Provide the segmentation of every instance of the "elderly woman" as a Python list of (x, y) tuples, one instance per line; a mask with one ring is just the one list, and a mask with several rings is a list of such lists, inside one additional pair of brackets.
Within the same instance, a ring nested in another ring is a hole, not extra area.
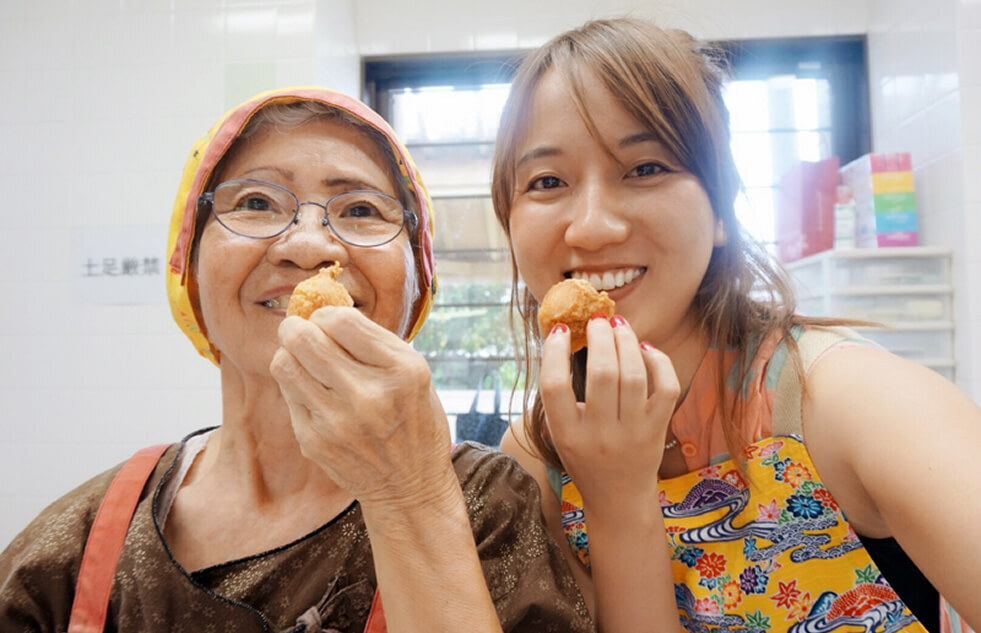
[[(445, 417), (434, 392), (426, 362), (405, 342), (421, 327), (435, 290), (430, 200), (407, 153), (384, 121), (360, 102), (327, 90), (304, 88), (263, 93), (229, 112), (192, 150), (175, 206), (169, 252), (168, 290), (176, 320), (201, 352), (220, 367), (223, 406), (221, 425), (194, 433), (162, 454), (140, 495), (114, 575), (105, 630), (178, 632), (187, 631), (364, 631), (374, 602), (382, 602), (388, 631), (586, 631), (592, 626), (560, 552), (541, 523), (537, 485), (510, 458), (467, 444), (452, 450)], [(96, 512), (118, 467), (87, 482), (50, 506), (0, 555), (0, 631), (67, 631), (82, 557)], [(308, 320), (285, 314), (293, 287), (332, 263), (343, 267), (338, 280), (351, 294), (354, 306), (320, 308)]]

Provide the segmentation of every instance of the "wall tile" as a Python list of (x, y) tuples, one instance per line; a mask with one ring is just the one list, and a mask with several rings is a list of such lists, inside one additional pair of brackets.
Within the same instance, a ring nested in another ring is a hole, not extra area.
[(279, 58), (302, 58), (308, 60), (314, 55), (314, 39), (315, 13), (313, 4), (304, 3), (302, 4), (281, 6), (277, 8), (275, 56)]
[(439, 16), (443, 19), (433, 22), (426, 30), (428, 38), (426, 51), (431, 52), (458, 51), (475, 51), (476, 42), (474, 32), (474, 25), (469, 16), (451, 15)]
[(167, 62), (173, 59), (175, 47), (174, 25), (169, 13), (131, 13), (122, 15), (120, 21), (121, 32), (116, 36), (119, 45), (114, 63), (125, 66), (151, 64)]
[(225, 14), (220, 10), (176, 10), (171, 17), (174, 23), (172, 54), (174, 60), (201, 62), (209, 64), (219, 63), (223, 60), (224, 48)]
[(981, 203), (981, 144), (964, 146), (964, 198), (966, 204)]
[(519, 40), (518, 32), (513, 20), (484, 21), (477, 25), (473, 36), (475, 49), (492, 51), (517, 49)]
[(960, 81), (962, 86), (981, 86), (981, 29), (960, 29), (957, 34)]
[(957, 5), (956, 21), (960, 28), (965, 29), (981, 29), (981, 3), (976, 0), (958, 0)]
[(922, 74), (924, 82), (923, 90), (924, 106), (928, 106), (937, 101), (947, 96), (958, 87), (958, 78), (957, 73), (958, 67), (956, 37), (954, 29), (947, 30), (933, 30), (916, 33), (917, 44), (915, 50), (921, 53), (916, 67)]
[(71, 14), (75, 0), (36, 0), (29, 2), (6, 2), (0, 5), (0, 23), (8, 18), (53, 19)]
[[(80, 389), (73, 391), (70, 400), (63, 391), (50, 389), (12, 390), (0, 389), (0, 402), (11, 406), (4, 410), (24, 412), (19, 419), (36, 421), (30, 425), (12, 424), (6, 430), (5, 443), (18, 443), (28, 445), (101, 443), (108, 440), (137, 446), (176, 440), (197, 429), (218, 424), (221, 418), (221, 396), (217, 378), (218, 369), (214, 369), (215, 379), (196, 389), (181, 390), (178, 398), (166, 389), (129, 389), (124, 394), (95, 389)], [(150, 423), (122, 425), (118, 422), (134, 411), (143, 411)], [(84, 416), (84, 425), (79, 412), (94, 412)]]
[(961, 131), (964, 145), (981, 144), (981, 86), (973, 86), (965, 86), (960, 89), (961, 107)]
[(926, 137), (924, 141), (924, 159), (931, 161), (942, 155), (948, 154), (961, 146), (961, 101), (959, 93), (955, 91), (928, 108), (923, 115), (926, 125)]
[(116, 12), (104, 14), (81, 12), (73, 15), (74, 28), (68, 41), (73, 45), (71, 63), (75, 68), (118, 66), (123, 60), (124, 39), (121, 34), (126, 25), (125, 19)]
[(273, 6), (258, 5), (254, 6), (244, 5), (238, 5), (225, 11), (225, 50), (226, 60), (230, 62), (240, 62), (272, 58), (277, 48), (276, 34), (277, 22), (277, 9)]
[(903, 15), (915, 7), (915, 3), (910, 0), (871, 0), (868, 7), (869, 23), (869, 30), (872, 32), (882, 32), (896, 29), (903, 19)]
[[(0, 322), (13, 324), (15, 318), (19, 320), (24, 311), (32, 311), (45, 304), (39, 297), (44, 297), (48, 289), (57, 290), (46, 284), (65, 280), (70, 269), (71, 255), (70, 229), (65, 221), (59, 226), (45, 226), (41, 229), (36, 222), (32, 225), (16, 228), (10, 225), (0, 232), (0, 247), (6, 265), (0, 266), (0, 288), (5, 287), (7, 297), (23, 296), (25, 269), (29, 264), (33, 300), (24, 302), (17, 310), (10, 309), (4, 310)], [(33, 208), (40, 206), (40, 200), (46, 195), (43, 190), (34, 192)], [(0, 331), (25, 333), (23, 329), (6, 328)], [(45, 306), (58, 316), (58, 310), (52, 305)], [(45, 284), (37, 289), (34, 284)]]
[(287, 59), (276, 61), (275, 74), (275, 87), (281, 87), (316, 84), (316, 64), (314, 59), (307, 57), (301, 58)]
[[(923, 213), (931, 215), (943, 213), (956, 218), (955, 223), (960, 224), (963, 205), (963, 159), (962, 152), (958, 150), (941, 157), (922, 168), (917, 170), (916, 188), (917, 204)], [(952, 244), (935, 244), (939, 245), (954, 245)]]
[(27, 21), (19, 26), (24, 29), (22, 34), (15, 35), (16, 54), (11, 61), (30, 59), (32, 67), (41, 69), (69, 67), (74, 61), (73, 54), (73, 41), (78, 35), (74, 24), (63, 15), (56, 14), (45, 20)]

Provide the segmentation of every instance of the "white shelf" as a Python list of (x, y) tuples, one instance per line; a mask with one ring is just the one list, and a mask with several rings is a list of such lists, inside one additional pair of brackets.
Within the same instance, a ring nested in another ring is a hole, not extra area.
[(932, 369), (947, 368), (954, 368), (955, 362), (953, 358), (941, 358), (928, 358), (918, 359), (916, 362)]
[(951, 249), (930, 247), (851, 249), (829, 250), (791, 263), (787, 265), (800, 301), (800, 308), (804, 314), (861, 319), (881, 323), (882, 327), (855, 327), (865, 336), (898, 355), (937, 371), (950, 379), (954, 379), (955, 365), (954, 357), (953, 286), (951, 279)]
[[(911, 284), (907, 285), (854, 286), (833, 288), (829, 291), (832, 296), (899, 295), (951, 294), (953, 290), (953, 285), (922, 285)], [(809, 297), (819, 297), (823, 294), (813, 294)]]
[(913, 247), (860, 248), (842, 249), (832, 249), (785, 264), (788, 269), (793, 270), (830, 258), (843, 259), (899, 258), (915, 258), (948, 257), (952, 255), (952, 248), (918, 246)]

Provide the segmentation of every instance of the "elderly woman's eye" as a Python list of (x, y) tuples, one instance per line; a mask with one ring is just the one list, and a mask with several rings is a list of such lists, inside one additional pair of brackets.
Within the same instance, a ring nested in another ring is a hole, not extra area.
[(248, 211), (268, 211), (273, 210), (274, 205), (269, 199), (261, 196), (251, 195), (239, 199), (235, 206), (235, 210)]
[(359, 218), (366, 218), (377, 217), (381, 215), (379, 211), (375, 206), (364, 202), (357, 204), (353, 204), (346, 207), (342, 213), (342, 217)]

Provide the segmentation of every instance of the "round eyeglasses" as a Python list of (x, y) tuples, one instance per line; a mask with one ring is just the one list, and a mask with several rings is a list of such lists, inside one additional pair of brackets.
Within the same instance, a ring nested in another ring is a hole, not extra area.
[(211, 212), (222, 226), (233, 233), (250, 238), (265, 239), (278, 236), (298, 221), (299, 208), (304, 205), (312, 205), (324, 209), (322, 225), (327, 227), (341, 240), (351, 245), (365, 247), (380, 246), (395, 239), (407, 223), (412, 234), (418, 221), (414, 213), (404, 209), (400, 201), (384, 193), (371, 190), (356, 190), (344, 192), (331, 197), (323, 203), (308, 201), (301, 202), (292, 191), (274, 183), (249, 179), (240, 179), (220, 183), (213, 191), (202, 193), (198, 199), (198, 212)]

